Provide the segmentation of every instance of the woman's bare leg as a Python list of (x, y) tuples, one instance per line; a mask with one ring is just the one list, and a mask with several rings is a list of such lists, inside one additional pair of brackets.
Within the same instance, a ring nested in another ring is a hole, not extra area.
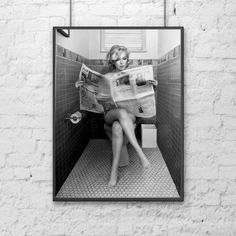
[(133, 146), (139, 157), (142, 165), (144, 168), (148, 168), (150, 164), (142, 150), (137, 141), (134, 130), (134, 125), (135, 117), (128, 113), (126, 110), (122, 109), (115, 109), (108, 112), (105, 117), (105, 122), (108, 124), (112, 124), (113, 122), (118, 120), (131, 145)]
[(118, 173), (118, 167), (120, 158), (121, 150), (123, 142), (123, 131), (121, 126), (119, 122), (117, 121), (115, 121), (112, 125), (112, 145), (113, 157), (111, 174), (110, 179), (108, 185), (112, 187), (116, 185), (117, 181)]

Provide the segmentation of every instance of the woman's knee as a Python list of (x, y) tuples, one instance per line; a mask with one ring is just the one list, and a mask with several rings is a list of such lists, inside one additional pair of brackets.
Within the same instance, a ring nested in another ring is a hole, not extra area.
[(119, 109), (119, 121), (123, 122), (127, 122), (131, 123), (129, 122), (135, 123), (136, 118), (135, 117), (133, 114), (129, 113), (124, 109)]
[(130, 119), (128, 112), (124, 109), (119, 109), (119, 118), (118, 116), (119, 120), (124, 120), (124, 121), (128, 119)]
[(116, 135), (117, 136), (123, 135), (123, 130), (119, 122), (118, 121), (114, 121), (116, 122), (113, 122), (112, 129), (112, 134)]
[(134, 124), (136, 120), (136, 118), (133, 114), (129, 113), (128, 112), (129, 117)]

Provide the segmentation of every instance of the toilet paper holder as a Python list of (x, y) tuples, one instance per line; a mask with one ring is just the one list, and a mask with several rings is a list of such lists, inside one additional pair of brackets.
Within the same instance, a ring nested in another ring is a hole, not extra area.
[(81, 115), (83, 114), (78, 111), (72, 114), (69, 114), (66, 118), (65, 116), (65, 121), (69, 120), (70, 122), (74, 124), (78, 124), (82, 118), (83, 116)]

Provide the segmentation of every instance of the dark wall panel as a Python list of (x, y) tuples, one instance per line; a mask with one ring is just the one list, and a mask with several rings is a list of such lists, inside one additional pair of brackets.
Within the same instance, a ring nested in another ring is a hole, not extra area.
[(56, 193), (57, 193), (67, 177), (89, 141), (90, 121), (89, 114), (86, 114), (79, 124), (73, 124), (68, 120), (64, 119), (79, 110), (79, 91), (75, 87), (75, 82), (78, 78), (79, 73), (82, 61), (87, 62), (82, 57), (59, 46), (57, 46), (56, 64), (55, 93), (55, 125), (54, 123), (55, 131), (55, 164), (56, 186)]
[(180, 47), (177, 47), (171, 51), (161, 58), (159, 59), (158, 72), (157, 71), (158, 76), (157, 101), (157, 109), (158, 131), (158, 145), (162, 153), (164, 160), (165, 160), (171, 175), (176, 185), (177, 189), (180, 195), (181, 189), (181, 147), (182, 143), (181, 128), (181, 66)]

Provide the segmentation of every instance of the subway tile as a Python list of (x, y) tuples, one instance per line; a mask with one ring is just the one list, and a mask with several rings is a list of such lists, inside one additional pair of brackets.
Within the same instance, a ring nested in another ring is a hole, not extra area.
[(78, 160), (80, 154), (83, 151), (89, 138), (89, 134), (88, 130), (90, 129), (90, 123), (86, 123), (86, 119), (87, 120), (91, 119), (89, 117), (85, 117), (85, 124), (86, 129), (78, 125), (74, 125), (64, 118), (72, 113), (79, 110), (79, 95), (78, 91), (75, 87), (74, 84), (78, 77), (81, 66), (82, 65), (75, 60), (83, 58), (81, 56), (66, 49), (60, 48), (60, 53), (64, 51), (64, 58), (60, 57), (56, 57), (56, 73), (57, 77), (55, 79), (55, 126), (56, 130), (55, 135), (55, 149), (56, 169), (55, 167), (56, 175), (56, 191), (58, 191), (73, 167), (75, 162)]
[(73, 52), (71, 52), (72, 60), (75, 61), (76, 61), (77, 57), (77, 54)]
[(144, 65), (143, 64), (143, 60), (139, 59), (138, 62), (138, 66)]
[(61, 56), (63, 56), (63, 47), (59, 46), (61, 45), (56, 45), (56, 55)]
[(167, 164), (169, 170), (179, 192), (180, 191), (181, 183), (180, 174), (181, 168), (180, 164), (181, 152), (181, 122), (180, 118), (181, 114), (181, 101), (180, 97), (181, 89), (180, 58), (178, 57), (173, 57), (175, 50), (172, 50), (169, 54), (165, 55), (157, 61), (159, 64), (157, 68), (158, 73), (157, 74), (158, 79), (157, 94), (157, 109), (158, 131), (158, 144), (165, 160)]
[(138, 60), (134, 59), (133, 58), (131, 66), (137, 67), (139, 65)]
[(158, 59), (152, 59), (152, 63), (153, 67), (157, 67), (158, 63)]

